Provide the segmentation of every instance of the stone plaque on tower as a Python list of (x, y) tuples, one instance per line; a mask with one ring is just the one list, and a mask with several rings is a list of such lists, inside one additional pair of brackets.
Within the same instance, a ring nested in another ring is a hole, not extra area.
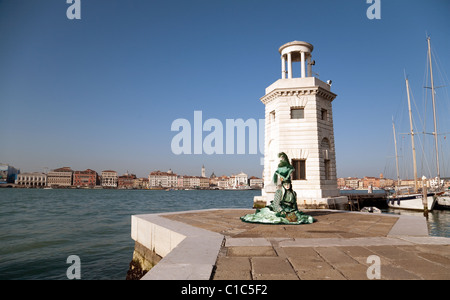
[[(332, 101), (338, 96), (331, 91), (331, 80), (326, 83), (313, 76), (312, 67), (315, 63), (312, 59), (313, 45), (300, 41), (294, 41), (283, 45), (279, 49), (281, 56), (281, 78), (269, 86), (261, 100), (265, 106), (265, 128), (264, 169), (263, 173), (264, 185), (261, 196), (255, 198), (255, 203), (260, 202), (270, 203), (273, 199), (279, 182), (275, 184), (272, 179), (278, 163), (278, 153), (283, 152), (287, 154), (295, 170), (292, 174), (292, 188), (297, 194), (297, 202), (299, 207), (335, 208), (347, 202), (347, 197), (340, 197), (337, 186), (335, 146), (334, 141), (333, 124)], [(294, 76), (293, 62), (300, 62), (299, 78)]]

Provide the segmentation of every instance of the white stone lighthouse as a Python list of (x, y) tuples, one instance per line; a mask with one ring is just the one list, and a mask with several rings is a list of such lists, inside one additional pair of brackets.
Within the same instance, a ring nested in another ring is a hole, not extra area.
[[(311, 58), (313, 45), (300, 41), (292, 41), (278, 48), (281, 55), (281, 78), (265, 89), (266, 93), (261, 99), (265, 106), (265, 126), (264, 187), (261, 197), (255, 197), (255, 202), (264, 201), (268, 204), (272, 201), (277, 187), (273, 182), (273, 175), (279, 162), (278, 153), (285, 151), (295, 169), (292, 179), (292, 187), (296, 191), (298, 205), (302, 207), (335, 207), (347, 201), (347, 197), (339, 197), (339, 191), (337, 187), (335, 148), (334, 140), (332, 110), (332, 102), (337, 95), (331, 92), (331, 82), (326, 83), (312, 76), (312, 65), (316, 64)], [(293, 62), (300, 62), (300, 66), (295, 68)], [(295, 77), (294, 73), (301, 75)]]

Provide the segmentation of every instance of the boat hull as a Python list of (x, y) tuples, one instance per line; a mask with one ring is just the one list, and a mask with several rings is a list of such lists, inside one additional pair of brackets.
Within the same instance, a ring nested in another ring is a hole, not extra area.
[[(403, 209), (416, 210), (424, 210), (423, 198), (423, 194), (410, 194), (408, 195), (397, 195), (389, 196), (387, 200), (388, 207), (393, 208)], [(427, 205), (428, 211), (432, 211), (434, 207), (436, 200), (433, 194), (427, 194)]]
[(439, 209), (450, 209), (450, 194), (446, 194), (438, 196), (436, 204), (438, 210)]

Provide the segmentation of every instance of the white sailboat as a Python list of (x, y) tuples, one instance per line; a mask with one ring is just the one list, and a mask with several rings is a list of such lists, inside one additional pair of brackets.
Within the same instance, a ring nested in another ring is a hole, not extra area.
[(427, 193), (426, 205), (424, 203), (423, 194), (421, 193), (411, 193), (407, 192), (409, 193), (403, 194), (397, 193), (393, 195), (388, 196), (388, 206), (392, 208), (406, 209), (413, 210), (424, 210), (425, 205), (428, 211), (432, 211), (434, 207), (436, 202), (435, 193)]
[[(408, 190), (404, 193), (399, 192), (399, 190), (396, 190), (395, 194), (388, 196), (387, 199), (388, 206), (392, 208), (397, 208), (415, 210), (423, 210), (426, 208), (430, 211), (434, 208), (436, 201), (436, 192), (428, 192), (424, 198), (424, 193), (419, 193), (418, 189), (416, 156), (414, 138), (414, 134), (410, 98), (410, 91), (408, 78), (406, 78), (406, 86), (407, 92), (410, 127), (411, 142), (413, 155), (414, 179), (414, 191), (412, 192)], [(439, 160), (437, 135), (436, 120), (436, 114), (434, 94), (434, 86), (431, 62), (430, 37), (427, 38), (428, 44), (428, 52), (430, 63), (431, 83), (434, 118), (434, 124), (435, 128), (434, 132), (436, 148), (437, 174), (438, 182), (440, 184)], [(397, 166), (397, 175), (399, 181), (398, 160), (395, 133), (395, 125), (393, 125)]]
[(409, 92), (409, 82), (406, 77), (406, 84), (408, 100), (409, 115), (411, 132), (411, 140), (413, 157), (414, 177), (414, 189), (412, 192), (409, 187), (403, 190), (399, 189), (399, 177), (398, 160), (396, 140), (395, 129), (395, 124), (393, 123), (394, 138), (395, 146), (395, 150), (397, 173), (397, 178), (398, 182), (397, 187), (394, 194), (387, 196), (387, 202), (388, 206), (392, 208), (397, 208), (415, 210), (423, 210), (426, 204), (428, 211), (431, 211), (434, 207), (435, 202), (434, 193), (427, 193), (426, 203), (424, 200), (423, 194), (418, 192), (417, 171), (416, 157), (413, 127), (411, 109), (410, 99)]
[(443, 193), (443, 194), (438, 196), (437, 200), (436, 205), (438, 208), (439, 209), (450, 209), (450, 190)]

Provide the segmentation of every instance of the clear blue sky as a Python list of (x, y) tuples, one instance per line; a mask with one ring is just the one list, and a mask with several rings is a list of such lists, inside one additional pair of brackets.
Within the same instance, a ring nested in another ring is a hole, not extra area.
[[(432, 36), (432, 44), (440, 60), (442, 72), (450, 74), (450, 0), (413, 1), (409, 0), (381, 0), (381, 20), (369, 20), (366, 16), (367, 0), (276, 1), (254, 0), (193, 0), (159, 1), (137, 0), (81, 0), (81, 20), (69, 20), (66, 16), (67, 5), (65, 0), (0, 0), (0, 162), (8, 163), (25, 171), (41, 171), (66, 166), (79, 170), (90, 168), (98, 171), (113, 169), (121, 173), (127, 170), (145, 177), (150, 171), (171, 169), (178, 174), (200, 175), (201, 165), (205, 165), (208, 177), (213, 170), (217, 176), (244, 171), (250, 175), (261, 176), (260, 155), (174, 155), (171, 150), (171, 142), (176, 133), (170, 130), (174, 119), (185, 118), (194, 123), (194, 111), (202, 110), (204, 120), (215, 117), (225, 123), (226, 119), (264, 119), (264, 106), (260, 101), (266, 87), (281, 77), (278, 47), (296, 39), (314, 44), (313, 57), (316, 61), (315, 70), (323, 81), (333, 79), (332, 91), (339, 95), (333, 103), (333, 110), (338, 176), (377, 176), (382, 172), (393, 178), (395, 169), (385, 166), (394, 153), (391, 118), (402, 116), (405, 105), (404, 68), (408, 74), (416, 102), (422, 103), (426, 56), (426, 32)], [(449, 153), (441, 154), (448, 170)], [(449, 123), (441, 119), (446, 131), (450, 131)], [(448, 102), (444, 107), (449, 118)]]

